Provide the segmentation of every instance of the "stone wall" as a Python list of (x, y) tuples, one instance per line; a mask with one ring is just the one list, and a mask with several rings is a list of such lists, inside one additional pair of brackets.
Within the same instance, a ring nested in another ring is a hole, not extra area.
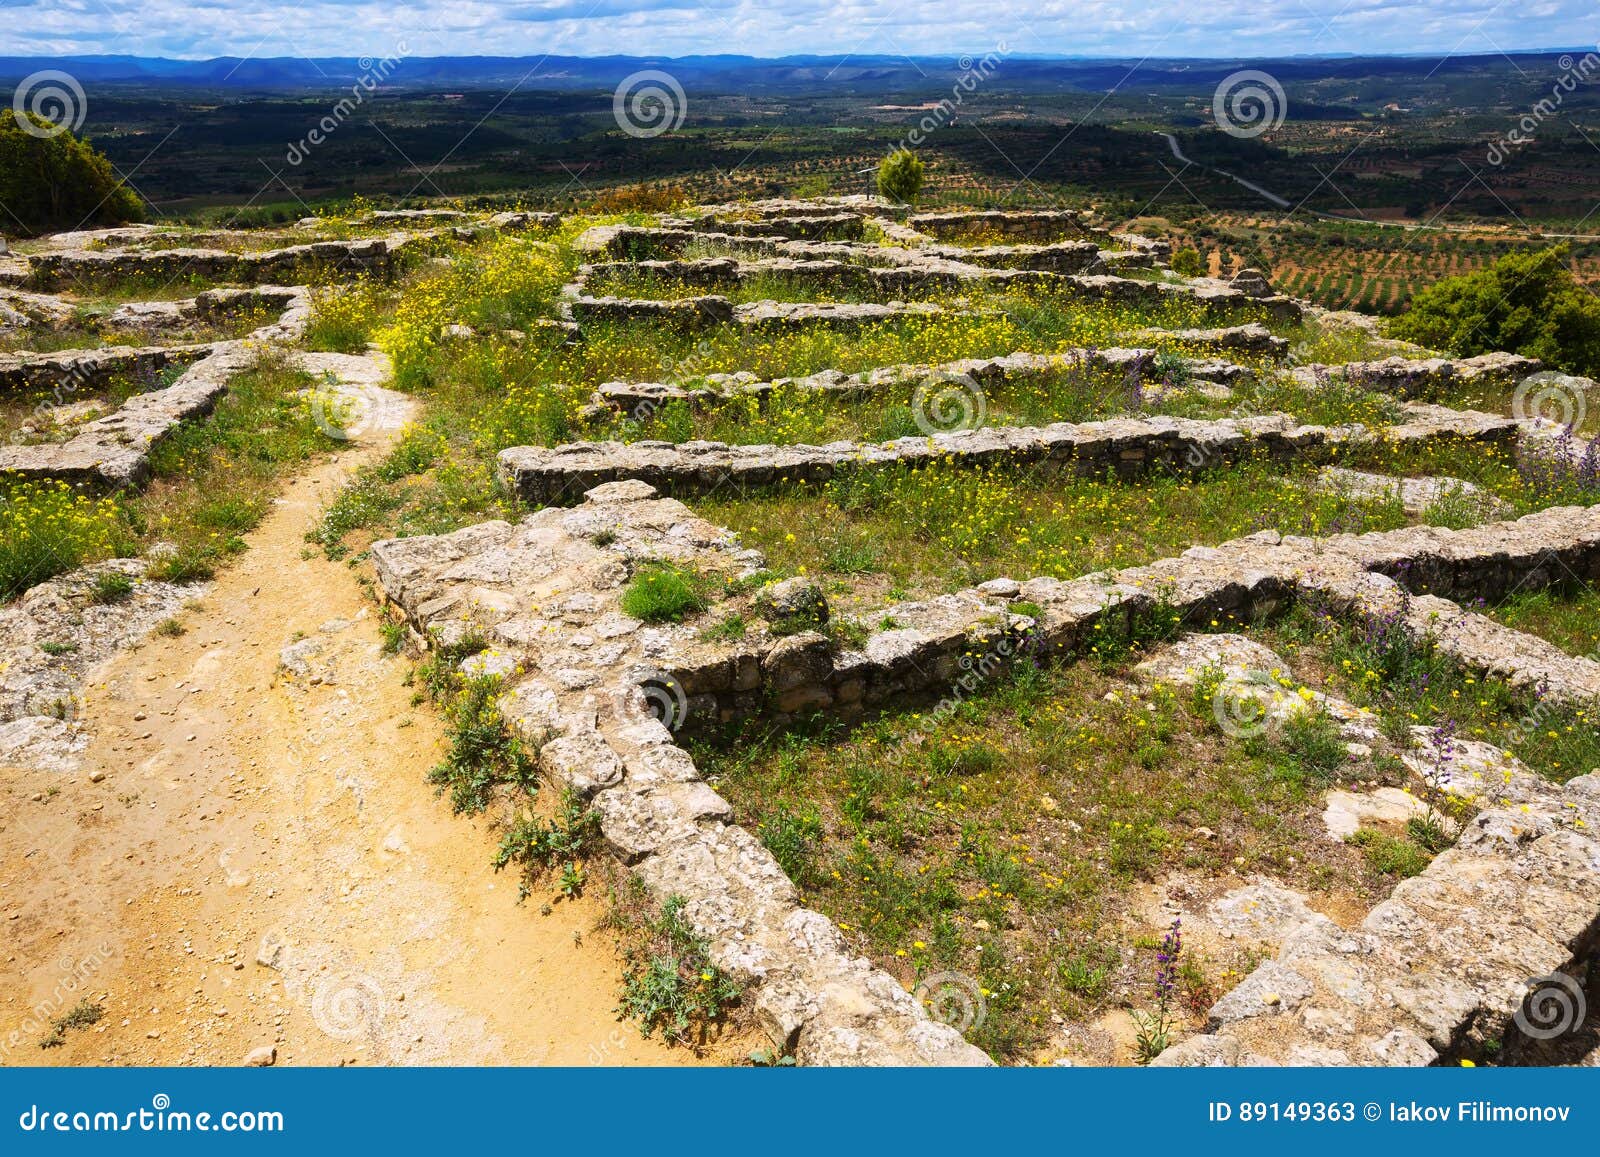
[[(833, 369), (799, 377), (760, 381), (750, 372), (704, 375), (705, 387), (688, 388), (651, 382), (613, 382), (601, 384), (593, 398), (599, 408), (635, 412), (641, 407), (656, 407), (678, 400), (696, 407), (714, 404), (717, 400), (746, 395), (764, 399), (776, 391), (820, 392), (850, 400), (871, 397), (926, 381), (966, 377), (985, 390), (1024, 384), (1075, 371), (1122, 373), (1137, 381), (1161, 381), (1163, 371), (1152, 348), (1077, 349), (1049, 355), (1020, 352), (993, 358), (974, 358), (933, 365), (909, 363), (848, 374)], [(1194, 377), (1220, 383), (1236, 383), (1253, 375), (1249, 368), (1218, 359), (1190, 359), (1185, 366)], [(1192, 331), (1198, 344), (1226, 345), (1235, 330)], [(1252, 342), (1257, 334), (1278, 343), (1262, 326), (1240, 327), (1242, 342)], [(1268, 344), (1267, 357), (1277, 348)]]
[(913, 215), (906, 221), (911, 229), (939, 240), (957, 240), (976, 234), (997, 234), (1008, 239), (1048, 244), (1063, 239), (1090, 239), (1099, 244), (1109, 244), (1112, 239), (1108, 232), (1088, 224), (1081, 213), (1073, 210), (1044, 210), (1040, 211), (979, 211), (927, 213)]
[[(254, 331), (248, 339), (213, 343), (196, 349), (199, 355), (171, 385), (132, 396), (112, 413), (84, 424), (65, 442), (0, 446), (0, 473), (27, 479), (54, 479), (91, 490), (113, 490), (143, 485), (149, 476), (151, 451), (185, 421), (208, 414), (227, 391), (232, 378), (253, 363), (262, 344), (299, 340), (310, 318), (309, 297), (304, 290), (292, 290), (284, 313), (275, 321)], [(232, 298), (211, 298), (206, 308), (227, 309)], [(162, 367), (174, 364), (170, 351), (153, 351)], [(117, 351), (92, 351), (68, 356), (94, 361), (94, 354)]]
[(1208, 279), (1178, 282), (1124, 278), (1105, 273), (1107, 254), (1090, 244), (961, 249), (938, 247), (919, 249), (838, 242), (818, 242), (698, 232), (694, 230), (613, 225), (591, 228), (574, 243), (579, 252), (605, 262), (672, 261), (681, 258), (692, 244), (715, 243), (737, 254), (756, 258), (786, 256), (801, 264), (823, 261), (920, 271), (923, 276), (1005, 285), (1048, 285), (1083, 301), (1157, 310), (1177, 302), (1194, 302), (1219, 319), (1270, 318), (1282, 321), (1299, 321), (1304, 309), (1294, 298)]
[(1341, 445), (1378, 438), (1388, 442), (1425, 442), (1438, 439), (1465, 440), (1509, 450), (1520, 432), (1515, 420), (1413, 404), (1407, 423), (1373, 432), (1354, 427), (1302, 426), (1286, 414), (1208, 421), (1166, 417), (1123, 418), (1077, 424), (1061, 423), (1043, 427), (991, 427), (874, 443), (841, 442), (822, 446), (729, 445), (717, 442), (576, 442), (552, 448), (515, 447), (499, 454), (500, 475), (525, 501), (536, 506), (574, 501), (592, 487), (633, 478), (678, 496), (707, 493), (728, 485), (741, 490), (783, 483), (818, 486), (845, 472), (944, 462), (965, 466), (1007, 465), (1069, 476), (1101, 476), (1110, 471), (1129, 479), (1156, 469), (1193, 471), (1263, 452), (1275, 458), (1324, 461)]
[(319, 241), (276, 250), (235, 252), (210, 249), (176, 249), (145, 252), (74, 250), (36, 254), (29, 260), (29, 280), (35, 287), (49, 289), (134, 277), (174, 281), (201, 279), (220, 282), (293, 284), (323, 275), (388, 277), (396, 270), (396, 255), (419, 239), (400, 233), (391, 237), (348, 241)]
[[(613, 853), (660, 897), (682, 896), (684, 917), (707, 942), (711, 961), (748, 985), (747, 1001), (770, 1040), (806, 1064), (986, 1064), (988, 1059), (951, 1028), (930, 1020), (920, 1003), (892, 978), (852, 953), (831, 920), (801, 906), (796, 890), (768, 851), (749, 833), (731, 822), (730, 808), (704, 781), (661, 718), (679, 692), (654, 673), (695, 653), (716, 661), (690, 627), (646, 627), (620, 613), (618, 599), (632, 568), (649, 559), (687, 561), (708, 574), (745, 575), (761, 565), (760, 556), (740, 550), (731, 536), (637, 483), (598, 488), (575, 510), (544, 510), (515, 526), (495, 521), (447, 535), (379, 542), (371, 550), (382, 591), (402, 611), (419, 639), (430, 645), (481, 636), (489, 648), (464, 662), (469, 671), (504, 673), (503, 712), (538, 749), (542, 771), (556, 783), (587, 796)], [(739, 677), (761, 681), (759, 666)]]
[(591, 324), (642, 322), (692, 330), (726, 324), (770, 330), (821, 329), (852, 331), (867, 325), (913, 317), (936, 317), (945, 312), (941, 306), (922, 302), (854, 303), (818, 303), (766, 301), (737, 305), (716, 294), (671, 300), (656, 300), (610, 297), (580, 297), (563, 303), (564, 314), (580, 326)]
[(89, 350), (74, 350), (40, 354), (0, 354), (0, 391), (39, 390), (68, 385), (72, 392), (102, 390), (118, 379), (153, 380), (168, 368), (188, 366), (209, 354), (214, 347), (209, 343), (167, 347), (110, 346)]
[(1317, 365), (1297, 367), (1293, 373), (1301, 383), (1310, 387), (1324, 380), (1337, 380), (1356, 384), (1366, 389), (1409, 397), (1436, 395), (1449, 390), (1472, 385), (1509, 387), (1543, 368), (1540, 360), (1508, 353), (1497, 352), (1464, 359), (1392, 357), (1378, 361), (1355, 362), (1334, 366)]

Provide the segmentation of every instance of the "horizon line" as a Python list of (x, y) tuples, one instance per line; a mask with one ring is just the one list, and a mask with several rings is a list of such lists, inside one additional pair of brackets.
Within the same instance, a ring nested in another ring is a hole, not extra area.
[[(1136, 57), (1142, 61), (1211, 62), (1262, 60), (1373, 60), (1456, 59), (1486, 57), (1532, 56), (1596, 51), (1596, 46), (1580, 44), (1487, 50), (1476, 52), (1446, 51), (1230, 54), (1226, 55), (1148, 55), (1133, 49), (1126, 53), (1007, 53), (1011, 61), (1121, 61)], [(498, 61), (556, 60), (602, 61), (607, 60), (666, 61), (719, 60), (777, 63), (802, 60), (892, 59), (910, 61), (932, 61), (975, 56), (976, 48), (914, 53), (874, 52), (817, 52), (764, 56), (736, 53), (695, 53), (676, 55), (661, 53), (614, 53), (566, 54), (532, 52), (517, 54), (444, 54), (405, 56), (410, 61), (451, 60)], [(346, 55), (240, 55), (182, 56), (84, 52), (44, 54), (0, 52), (0, 60), (62, 61), (71, 60), (111, 60), (152, 61), (192, 64), (243, 61), (357, 61), (373, 58), (375, 51), (359, 51)]]

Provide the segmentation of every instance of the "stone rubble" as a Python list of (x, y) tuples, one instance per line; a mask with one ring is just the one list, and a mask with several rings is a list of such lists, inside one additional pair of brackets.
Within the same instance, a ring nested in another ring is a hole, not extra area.
[[(346, 277), (365, 276), (385, 278), (393, 274), (399, 254), (432, 239), (430, 235), (398, 233), (386, 237), (344, 241), (315, 241), (274, 250), (234, 252), (220, 249), (194, 248), (163, 249), (146, 252), (64, 248), (32, 255), (27, 264), (27, 281), (35, 288), (44, 290), (124, 278), (139, 277), (176, 280), (198, 278), (216, 282), (252, 284), (299, 284), (315, 275), (331, 273)], [(65, 235), (56, 235), (55, 242), (61, 242)]]
[[(209, 584), (180, 585), (146, 579), (147, 563), (142, 560), (119, 559), (84, 567), (33, 586), (16, 601), (0, 607), (0, 764), (61, 772), (72, 771), (87, 740), (76, 723), (85, 674), (119, 650), (147, 636), (158, 623), (177, 614), (185, 603), (204, 594)], [(121, 574), (133, 582), (128, 597), (112, 602), (96, 601), (96, 583), (106, 574)]]
[(1504, 517), (1509, 511), (1507, 504), (1494, 496), (1485, 493), (1470, 482), (1456, 478), (1433, 476), (1406, 478), (1362, 472), (1339, 467), (1326, 467), (1321, 473), (1321, 483), (1328, 490), (1368, 498), (1397, 499), (1408, 516), (1420, 519), (1443, 503), (1455, 503), (1485, 519)]

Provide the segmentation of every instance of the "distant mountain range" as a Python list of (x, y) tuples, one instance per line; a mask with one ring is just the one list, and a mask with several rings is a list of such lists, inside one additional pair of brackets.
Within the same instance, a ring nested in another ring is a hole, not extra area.
[[(730, 55), (674, 57), (414, 57), (381, 67), (373, 58), (220, 58), (198, 61), (106, 55), (49, 58), (0, 56), (0, 81), (14, 81), (46, 68), (61, 69), (85, 84), (260, 92), (322, 90), (351, 86), (377, 70), (386, 89), (509, 88), (572, 90), (611, 88), (638, 70), (656, 69), (668, 72), (688, 90), (729, 93), (836, 92), (858, 88), (918, 88), (951, 82), (969, 67), (972, 57), (798, 56), (770, 59)], [(1562, 49), (1505, 55), (1457, 56), (1298, 56), (1258, 59), (1136, 59), (1031, 56), (1003, 58), (1003, 86), (1011, 91), (1054, 86), (1100, 92), (1120, 87), (1191, 88), (1212, 84), (1240, 68), (1262, 68), (1283, 82), (1338, 77), (1416, 78), (1505, 69), (1508, 61), (1516, 67), (1555, 74)]]

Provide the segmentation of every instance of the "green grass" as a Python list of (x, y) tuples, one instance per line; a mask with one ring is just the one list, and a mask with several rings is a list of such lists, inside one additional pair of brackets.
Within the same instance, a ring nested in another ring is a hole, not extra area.
[[(1246, 746), (1219, 732), (1209, 707), (1197, 708), (1168, 688), (1129, 690), (1128, 669), (1142, 654), (1136, 644), (1117, 662), (1039, 669), (1027, 664), (995, 678), (940, 721), (911, 704), (853, 726), (823, 720), (777, 733), (755, 725), (695, 750), (697, 764), (804, 891), (804, 900), (835, 919), (852, 945), (910, 986), (931, 972), (956, 971), (975, 977), (984, 989), (989, 1014), (968, 1036), (1003, 1061), (1029, 1058), (1056, 1034), (1049, 1012), (1082, 1022), (1139, 995), (1161, 929), (1140, 930), (1139, 885), (1171, 874), (1269, 874), (1299, 888), (1344, 890), (1365, 903), (1388, 887), (1355, 850), (1328, 842), (1320, 824), (1323, 789), (1345, 778), (1348, 754), (1329, 755), (1330, 724), (1309, 724)], [(1185, 996), (1195, 1011), (1208, 1007), (1226, 970), (1243, 971), (1254, 961), (1215, 956), (1191, 980)]]
[(362, 283), (353, 286), (321, 290), (314, 294), (311, 315), (301, 342), (307, 349), (345, 353), (359, 353), (366, 349), (383, 318), (381, 307), (384, 301), (373, 286)]
[(1374, 871), (1403, 879), (1420, 875), (1432, 861), (1435, 852), (1408, 836), (1393, 835), (1371, 828), (1362, 828), (1348, 841), (1360, 848)]
[(680, 622), (686, 617), (704, 611), (710, 604), (710, 585), (706, 578), (691, 570), (665, 563), (645, 563), (638, 568), (623, 591), (620, 604), (624, 613), (648, 623)]
[(1023, 470), (975, 469), (946, 465), (848, 475), (817, 491), (789, 488), (731, 497), (716, 496), (694, 504), (698, 515), (740, 532), (746, 544), (763, 550), (775, 571), (859, 576), (870, 568), (907, 593), (942, 592), (999, 576), (1076, 578), (1101, 569), (1127, 567), (1178, 554), (1196, 542), (1215, 543), (1267, 528), (1302, 534), (1391, 529), (1407, 524), (1406, 516), (1393, 499), (1362, 499), (1335, 492), (1308, 490), (1312, 468), (1257, 461), (1192, 477), (1158, 476), (1134, 483), (1103, 479), (1049, 479)]
[(1594, 657), (1600, 654), (1600, 591), (1591, 586), (1574, 591), (1551, 591), (1523, 592), (1498, 605), (1480, 609), (1483, 613), (1511, 628), (1541, 637), (1573, 655)]
[(1271, 645), (1291, 660), (1302, 677), (1353, 703), (1379, 711), (1395, 744), (1409, 747), (1411, 725), (1438, 727), (1457, 738), (1483, 741), (1510, 751), (1533, 770), (1558, 783), (1600, 768), (1600, 727), (1596, 726), (1597, 708), (1563, 707), (1539, 702), (1534, 692), (1512, 686), (1502, 679), (1462, 668), (1427, 640), (1413, 640), (1401, 630), (1380, 622), (1369, 627), (1343, 621), (1311, 606), (1297, 606), (1269, 631)]

